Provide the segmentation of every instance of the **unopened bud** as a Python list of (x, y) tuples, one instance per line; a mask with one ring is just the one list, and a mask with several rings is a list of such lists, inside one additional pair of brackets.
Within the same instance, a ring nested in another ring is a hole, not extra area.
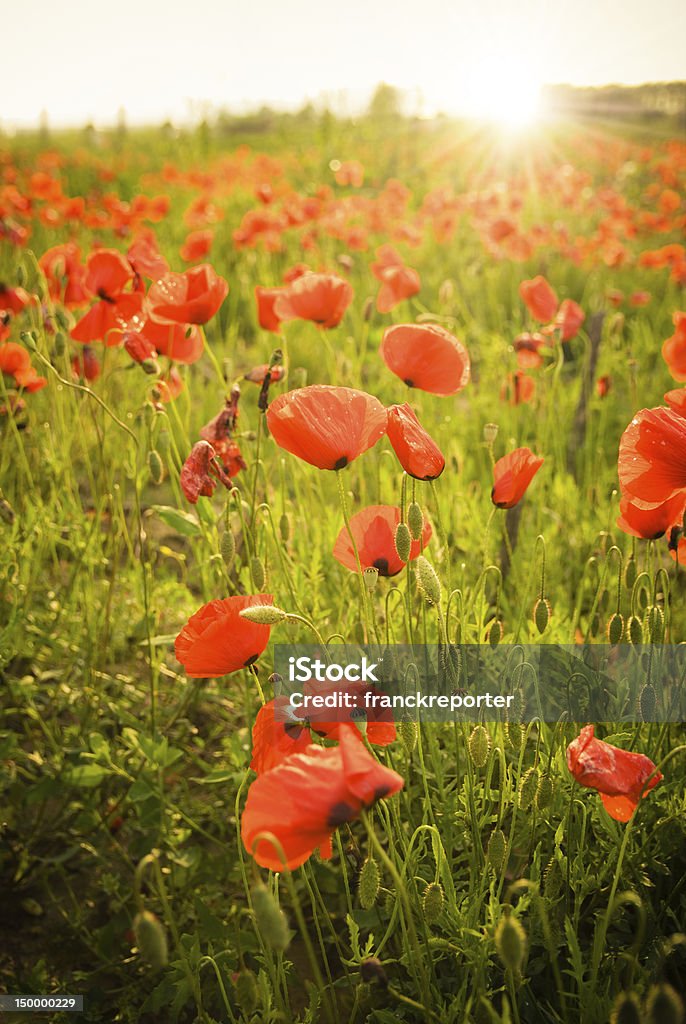
[(444, 902), (444, 894), (442, 886), (437, 881), (426, 886), (422, 900), (422, 907), (425, 920), (430, 925), (436, 923), (439, 919), (443, 910)]
[(58, 330), (55, 334), (54, 339), (54, 352), (57, 357), (63, 355), (66, 350), (67, 345), (65, 336), (62, 331)]
[(412, 753), (416, 746), (418, 737), (418, 732), (417, 723), (407, 718), (402, 718), (398, 725), (398, 731), (400, 739), (408, 755)]
[(411, 535), (408, 527), (406, 523), (400, 522), (396, 528), (395, 537), (395, 548), (400, 559), (405, 563), (409, 562), (410, 558), (412, 543)]
[(651, 683), (647, 683), (642, 689), (639, 696), (638, 707), (640, 717), (643, 722), (651, 722), (655, 721), (656, 715), (657, 695), (654, 687)]
[(532, 767), (525, 772), (520, 783), (519, 792), (519, 808), (525, 811), (530, 808), (534, 800), (537, 791), (539, 779), (537, 770)]
[(488, 633), (488, 641), (491, 646), (497, 646), (501, 641), (503, 633), (503, 629), (502, 622), (498, 619), (494, 619), (490, 627)]
[(652, 987), (649, 992), (646, 1002), (646, 1011), (645, 1024), (682, 1024), (684, 1017), (684, 1007), (682, 999), (673, 987), (667, 983), (663, 982)]
[(493, 867), (496, 872), (500, 871), (504, 862), (506, 850), (506, 838), (503, 831), (497, 827), (490, 835), (487, 846), (487, 859), (489, 864)]
[(240, 617), (257, 624), (271, 626), (283, 621), (287, 617), (288, 613), (278, 607), (269, 605), (256, 605), (244, 609), (239, 612)]
[(436, 573), (433, 567), (424, 556), (417, 556), (415, 565), (416, 569), (418, 586), (420, 591), (428, 602), (436, 606), (440, 605), (441, 599), (441, 591), (440, 582)]
[(483, 724), (477, 724), (472, 731), (469, 738), (468, 743), (469, 756), (473, 764), (476, 768), (481, 768), (486, 765), (490, 751), (491, 745), (491, 740), (489, 732)]
[(235, 539), (232, 531), (229, 528), (222, 533), (220, 541), (220, 554), (227, 568), (230, 568), (233, 563), (235, 557), (236, 551)]
[(564, 879), (561, 864), (557, 857), (552, 856), (545, 869), (543, 877), (543, 891), (546, 898), (553, 900), (559, 896), (562, 890)]
[(549, 774), (545, 773), (540, 778), (536, 792), (535, 800), (537, 809), (541, 811), (547, 808), (551, 804), (553, 795), (553, 780)]
[(133, 923), (133, 930), (136, 943), (143, 958), (155, 969), (160, 969), (168, 963), (168, 947), (165, 929), (155, 914), (149, 911), (142, 911), (135, 916)]
[(264, 565), (260, 558), (256, 556), (250, 559), (250, 571), (253, 585), (258, 592), (263, 592), (266, 582), (266, 574)]
[(267, 945), (272, 949), (283, 952), (287, 949), (290, 942), (290, 937), (287, 919), (270, 890), (262, 883), (257, 883), (251, 891), (253, 910), (258, 929)]
[(534, 607), (533, 616), (535, 624), (539, 634), (543, 634), (549, 623), (551, 612), (550, 604), (544, 597), (540, 597), (537, 601)]
[(380, 875), (378, 866), (373, 858), (367, 858), (364, 863), (360, 872), (358, 889), (361, 908), (367, 910), (371, 909), (375, 904), (378, 896), (380, 884)]
[(141, 361), (140, 366), (147, 375), (153, 376), (157, 375), (161, 372), (159, 363), (154, 358), (149, 358)]
[(507, 913), (501, 919), (496, 929), (495, 940), (497, 952), (505, 967), (512, 972), (518, 971), (523, 964), (526, 956), (527, 942), (526, 933), (521, 924), (511, 913)]
[(618, 611), (612, 615), (609, 621), (607, 631), (608, 637), (610, 644), (615, 645), (620, 643), (624, 630), (624, 620), (622, 615)]
[(26, 271), (23, 265), (19, 264), (16, 269), (16, 282), (19, 287), (24, 287), (26, 283), (27, 279)]
[(637, 571), (636, 560), (632, 555), (627, 561), (624, 576), (626, 586), (630, 589), (632, 589), (637, 576)]
[(259, 990), (254, 972), (248, 969), (243, 969), (233, 979), (236, 992), (236, 996), (237, 1002), (244, 1015), (248, 1018), (252, 1017), (259, 1004)]
[(643, 645), (643, 627), (640, 619), (633, 614), (628, 621), (628, 638), (632, 645)]
[(37, 340), (35, 335), (33, 331), (24, 331), (19, 334), (21, 339), (30, 350), (35, 351), (37, 348)]
[(610, 1015), (610, 1024), (642, 1024), (643, 1018), (640, 1001), (634, 993), (622, 992), (615, 999)]
[(155, 484), (159, 484), (162, 482), (164, 474), (164, 466), (159, 452), (153, 449), (148, 452), (147, 459), (147, 463), (151, 478)]
[(418, 541), (422, 536), (424, 525), (424, 516), (420, 505), (416, 502), (412, 502), (409, 506), (408, 511), (407, 521), (410, 533), (413, 540)]
[(290, 521), (287, 514), (283, 513), (280, 518), (279, 523), (279, 530), (281, 538), (284, 543), (287, 543), (290, 537), (291, 532), (290, 527)]

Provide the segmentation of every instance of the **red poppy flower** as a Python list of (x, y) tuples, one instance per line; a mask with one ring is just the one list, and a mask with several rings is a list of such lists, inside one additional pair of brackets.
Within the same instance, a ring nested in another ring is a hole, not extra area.
[(229, 287), (226, 281), (218, 275), (209, 264), (202, 264), (179, 274), (170, 273), (152, 285), (148, 293), (148, 303), (154, 318), (185, 324), (204, 324), (214, 316), (228, 294)]
[(7, 310), (16, 315), (20, 313), (28, 305), (34, 301), (33, 297), (22, 288), (10, 288), (4, 285), (0, 284), (0, 311)]
[(672, 525), (681, 524), (686, 503), (686, 491), (679, 492), (663, 504), (653, 508), (645, 509), (636, 505), (627, 497), (622, 497), (620, 501), (620, 516), (617, 520), (617, 526), (624, 532), (630, 535), (645, 539), (656, 539), (664, 535)]
[(536, 390), (536, 383), (534, 379), (522, 371), (518, 371), (513, 374), (509, 374), (500, 392), (500, 399), (503, 401), (507, 400), (510, 405), (515, 406), (522, 404), (526, 404), (532, 401)]
[(258, 286), (255, 289), (259, 324), (263, 329), (271, 331), (274, 333), (280, 333), (281, 327), (281, 320), (277, 315), (275, 311), (275, 304), (277, 300), (284, 292), (284, 288), (265, 288)]
[(35, 392), (46, 386), (47, 379), (38, 375), (31, 364), (29, 352), (19, 344), (12, 342), (0, 343), (0, 372), (14, 377), (16, 385), (31, 393)]
[(88, 345), (84, 345), (80, 353), (74, 356), (72, 360), (72, 370), (76, 379), (84, 379), (90, 382), (98, 379), (101, 373), (101, 365), (93, 349)]
[(494, 467), (494, 484), (491, 494), (491, 498), (496, 507), (508, 509), (516, 505), (522, 498), (535, 475), (543, 463), (544, 459), (535, 455), (527, 446), (517, 449), (498, 460)]
[(48, 249), (40, 258), (39, 265), (46, 278), (49, 293), (51, 298), (56, 301), (62, 301), (66, 307), (70, 309), (81, 305), (88, 301), (88, 294), (84, 286), (85, 269), (81, 264), (81, 255), (79, 247), (74, 243), (66, 243)]
[(202, 357), (204, 346), (203, 335), (197, 326), (157, 320), (149, 316), (139, 327), (140, 332), (151, 342), (157, 352), (177, 362), (185, 364), (192, 364)]
[(612, 385), (611, 377), (607, 375), (599, 377), (596, 384), (596, 389), (598, 397), (603, 398), (607, 396), (611, 389), (611, 383)]
[(663, 777), (659, 771), (648, 781), (656, 766), (647, 756), (618, 748), (594, 737), (594, 725), (586, 725), (579, 735), (567, 748), (567, 762), (569, 770), (580, 785), (597, 790), (609, 815), (619, 822), (629, 821), (643, 795), (659, 783)]
[(351, 388), (322, 385), (314, 385), (288, 392), (277, 397), (269, 406), (266, 416), (268, 428), (276, 443), (282, 448), (320, 469), (340, 470), (375, 444), (386, 433), (387, 412), (375, 397)]
[(470, 363), (467, 351), (460, 341), (443, 328), (435, 324), (395, 325), (385, 331), (379, 351), (388, 368), (409, 386), (443, 396), (455, 394), (467, 384), (470, 378)]
[(686, 387), (671, 390), (664, 395), (664, 400), (671, 409), (681, 415), (686, 417)]
[(290, 702), (288, 697), (280, 696), (270, 701), (259, 709), (252, 731), (252, 758), (250, 768), (260, 775), (282, 763), (290, 755), (304, 751), (311, 743), (311, 735), (306, 723), (298, 719), (286, 718)]
[[(318, 735), (330, 740), (339, 740), (341, 731), (352, 729), (359, 734), (358, 723), (364, 725), (364, 734), (368, 743), (379, 746), (386, 746), (395, 741), (397, 735), (392, 709), (372, 707), (366, 708), (365, 692), (380, 692), (367, 683), (343, 681), (345, 682), (306, 682), (302, 688), (306, 697), (345, 693), (350, 708), (341, 709), (336, 712), (336, 721), (326, 720), (332, 714), (330, 709), (303, 709), (296, 712), (297, 716), (306, 719), (311, 729)], [(277, 718), (283, 717), (277, 713)]]
[(181, 258), (186, 262), (196, 262), (206, 257), (211, 250), (214, 239), (214, 231), (211, 229), (193, 231), (187, 236), (185, 241), (180, 250)]
[(438, 478), (445, 468), (445, 460), (443, 454), (428, 433), (421, 425), (409, 404), (391, 406), (388, 410), (388, 419), (387, 434), (393, 448), (404, 470), (413, 477), (420, 480), (432, 480)]
[(664, 343), (662, 347), (662, 354), (673, 378), (680, 382), (686, 381), (686, 312), (679, 311), (674, 313), (673, 320), (675, 331)]
[(219, 481), (227, 488), (231, 487), (229, 478), (223, 469), (217, 462), (217, 454), (211, 443), (205, 440), (201, 440), (194, 445), (181, 470), (180, 477), (180, 484), (186, 498), (191, 504), (196, 504), (200, 496), (212, 497)]
[(353, 289), (349, 283), (336, 275), (307, 273), (293, 281), (276, 299), (274, 305), (274, 314), (281, 321), (300, 319), (311, 321), (321, 328), (332, 328), (339, 324), (353, 297)]
[(271, 627), (254, 623), (240, 617), (240, 610), (258, 605), (272, 605), (273, 595), (258, 594), (254, 595), (241, 595), (210, 601), (193, 614), (176, 638), (175, 651), (177, 659), (183, 666), (188, 676), (195, 678), (219, 677), (234, 672), (253, 663), (265, 649), (269, 641)]
[(651, 300), (651, 293), (644, 290), (639, 290), (632, 293), (629, 297), (629, 304), (635, 307), (642, 307), (647, 305)]
[(565, 342), (574, 338), (585, 319), (585, 313), (577, 303), (570, 299), (565, 299), (560, 305), (559, 309), (555, 318), (555, 325), (561, 332), (561, 341)]
[(304, 863), (318, 847), (323, 858), (331, 857), (331, 835), (337, 827), (358, 817), (362, 811), (382, 799), (397, 793), (404, 785), (403, 778), (375, 760), (352, 730), (341, 731), (339, 745), (332, 748), (311, 745), (303, 752), (292, 755), (278, 766), (258, 777), (250, 786), (241, 824), (241, 834), (244, 845), (260, 866), (277, 871), (285, 870), (278, 851), (267, 838), (258, 838), (261, 832), (271, 832), (282, 846), (286, 860), (285, 869), (292, 870)]
[(244, 375), (244, 380), (257, 384), (262, 385), (267, 374), (269, 374), (271, 384), (282, 380), (285, 374), (284, 368), (281, 364), (277, 364), (271, 367), (265, 363), (254, 367)]
[(418, 272), (410, 267), (402, 266), (390, 266), (383, 269), (380, 278), (382, 282), (376, 301), (377, 310), (381, 313), (388, 313), (404, 300), (419, 293), (422, 286)]
[[(380, 576), (389, 577), (396, 576), (407, 564), (400, 559), (395, 546), (395, 533), (401, 518), (400, 507), (384, 505), (372, 505), (361, 510), (351, 517), (350, 526), (357, 548), (362, 568), (377, 568)], [(347, 528), (344, 526), (339, 533), (333, 548), (333, 555), (339, 563), (352, 571), (357, 572), (357, 561)], [(431, 539), (432, 531), (429, 521), (424, 524), (421, 540), (412, 541), (409, 560), (414, 560)]]
[(72, 338), (84, 344), (103, 339), (107, 345), (119, 345), (121, 330), (127, 329), (140, 313), (143, 297), (141, 293), (124, 291), (125, 287), (134, 280), (134, 271), (125, 257), (115, 250), (104, 249), (96, 251), (89, 256), (86, 267), (84, 285), (88, 292), (100, 300), (77, 322), (71, 333)]
[(169, 272), (168, 264), (160, 252), (153, 232), (149, 231), (138, 237), (132, 244), (127, 252), (127, 258), (135, 273), (139, 278), (144, 276), (153, 281), (158, 280)]
[(127, 331), (122, 334), (123, 340), (123, 346), (134, 362), (141, 363), (148, 360), (154, 359), (157, 354), (157, 350), (150, 340), (142, 333), (134, 331)]
[(515, 339), (513, 346), (517, 356), (517, 363), (519, 370), (536, 369), (540, 367), (543, 363), (543, 358), (539, 350), (547, 345), (547, 338), (542, 334), (537, 332), (533, 333), (528, 332), (524, 332)]
[(555, 292), (544, 277), (538, 275), (534, 279), (522, 281), (519, 287), (520, 295), (532, 316), (540, 322), (545, 323), (552, 321), (556, 314), (558, 302)]
[(618, 463), (619, 482), (622, 493), (631, 497), (637, 506), (648, 509), (659, 506), (686, 488), (686, 418), (669, 408), (659, 407), (639, 411), (624, 432), (620, 441)]

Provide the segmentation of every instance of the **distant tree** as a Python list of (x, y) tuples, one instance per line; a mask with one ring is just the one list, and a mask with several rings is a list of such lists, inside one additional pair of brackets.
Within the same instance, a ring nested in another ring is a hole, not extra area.
[(367, 113), (370, 118), (377, 120), (389, 121), (402, 116), (401, 103), (401, 92), (395, 87), (382, 81), (376, 88), (371, 98)]

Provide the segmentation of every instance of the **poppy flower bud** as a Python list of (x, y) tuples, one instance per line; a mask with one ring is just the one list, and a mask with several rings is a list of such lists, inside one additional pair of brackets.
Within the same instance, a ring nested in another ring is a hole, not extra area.
[(398, 556), (402, 562), (406, 563), (410, 560), (410, 556), (412, 544), (412, 538), (407, 523), (401, 522), (396, 526), (395, 539), (395, 546)]
[(371, 566), (373, 567), (366, 567), (363, 571), (363, 578), (366, 589), (370, 592), (373, 592), (376, 588), (378, 582), (379, 572), (378, 568)]
[(490, 751), (491, 745), (491, 739), (488, 731), (483, 724), (477, 724), (471, 732), (468, 742), (469, 755), (473, 765), (477, 768), (481, 768), (486, 765)]
[(267, 945), (274, 950), (284, 952), (290, 944), (290, 934), (287, 919), (271, 892), (264, 883), (258, 883), (251, 890), (253, 910), (257, 927)]
[(436, 606), (440, 605), (441, 601), (441, 588), (439, 579), (433, 567), (424, 556), (421, 555), (416, 558), (416, 567), (418, 587), (420, 591), (428, 602)]
[(654, 644), (659, 644), (663, 642), (664, 636), (664, 615), (660, 606), (654, 606), (649, 613), (649, 622), (650, 642)]
[(375, 957), (369, 957), (361, 962), (359, 970), (362, 981), (368, 983), (375, 981), (385, 989), (388, 985), (388, 980), (381, 961)]
[(284, 543), (287, 543), (290, 537), (291, 532), (290, 527), (290, 521), (287, 514), (283, 513), (280, 518), (279, 523), (279, 530), (281, 538)]
[(171, 445), (171, 439), (168, 430), (162, 428), (157, 438), (157, 449), (161, 451), (168, 451)]
[(498, 619), (494, 619), (490, 627), (488, 634), (488, 641), (491, 646), (497, 646), (501, 641), (503, 633), (503, 629), (502, 622)]
[(424, 518), (421, 507), (417, 502), (412, 502), (409, 506), (407, 519), (408, 525), (412, 539), (416, 541), (421, 538), (424, 526)]
[(161, 484), (164, 474), (164, 466), (160, 455), (158, 451), (153, 449), (148, 452), (147, 459), (147, 463), (152, 481), (156, 484)]
[(551, 612), (550, 604), (544, 597), (540, 597), (537, 601), (534, 607), (533, 614), (534, 621), (539, 634), (543, 634), (548, 626)]
[(55, 311), (55, 318), (59, 326), (62, 330), (67, 332), (69, 331), (70, 323), (69, 318), (65, 311), (58, 307)]
[(259, 591), (263, 591), (266, 583), (266, 573), (264, 565), (260, 558), (256, 556), (250, 559), (250, 570), (251, 576), (255, 590)]
[(633, 993), (621, 992), (614, 1001), (610, 1016), (610, 1024), (641, 1024), (643, 1019), (640, 1002), (637, 996)]
[(16, 277), (17, 285), (21, 288), (25, 286), (27, 280), (26, 271), (23, 265), (19, 264), (16, 269)]
[(140, 365), (145, 374), (152, 376), (156, 376), (160, 374), (161, 370), (160, 366), (157, 360), (150, 358), (141, 361)]
[(239, 616), (259, 625), (265, 625), (269, 626), (277, 624), (287, 618), (287, 612), (275, 606), (269, 605), (256, 605), (244, 609), (239, 612)]
[(642, 689), (639, 696), (638, 705), (638, 709), (641, 720), (645, 722), (651, 722), (655, 720), (657, 697), (654, 686), (649, 682)]
[(57, 331), (54, 338), (54, 352), (57, 357), (63, 355), (67, 347), (65, 335), (62, 331)]
[(498, 424), (492, 423), (488, 423), (484, 425), (483, 432), (483, 437), (486, 444), (491, 445), (495, 442), (498, 434), (499, 428)]
[(160, 969), (168, 963), (168, 949), (165, 929), (155, 914), (149, 911), (142, 911), (135, 916), (133, 923), (133, 930), (136, 943), (143, 958), (155, 969)]
[(608, 637), (610, 644), (615, 645), (620, 642), (624, 631), (624, 620), (622, 615), (618, 611), (612, 615), (609, 621), (607, 631)]
[(548, 773), (541, 775), (536, 792), (535, 799), (536, 806), (539, 811), (543, 810), (551, 804), (553, 795), (553, 782), (551, 777)]
[(220, 544), (220, 554), (227, 568), (230, 568), (234, 560), (236, 552), (235, 538), (231, 530), (225, 530), (221, 537)]
[(443, 910), (444, 902), (444, 892), (442, 886), (437, 882), (427, 885), (422, 898), (422, 907), (425, 920), (428, 925), (432, 925), (438, 921)]
[(283, 678), (280, 674), (275, 672), (268, 677), (268, 681), (272, 686), (275, 697), (280, 696), (282, 690)]
[(363, 309), (362, 317), (364, 322), (366, 323), (370, 321), (373, 313), (374, 305), (374, 300), (370, 295), (365, 302)]
[(520, 922), (510, 913), (506, 913), (501, 919), (496, 929), (495, 940), (497, 952), (505, 967), (512, 972), (520, 970), (526, 957), (527, 943), (526, 933)]
[(504, 863), (507, 843), (504, 833), (501, 829), (497, 828), (490, 835), (487, 846), (487, 860), (496, 872), (500, 871)]
[(636, 559), (632, 556), (627, 561), (624, 576), (625, 584), (629, 589), (633, 588), (637, 575)]
[(401, 741), (408, 755), (410, 755), (416, 747), (418, 736), (417, 723), (408, 719), (402, 719), (398, 725), (398, 733)]
[(380, 884), (380, 875), (378, 866), (372, 857), (368, 857), (364, 862), (360, 873), (358, 889), (360, 902), (361, 907), (366, 910), (370, 909), (375, 905), (378, 895)]
[(243, 969), (233, 978), (236, 994), (237, 1003), (245, 1016), (249, 1019), (254, 1014), (259, 1004), (259, 993), (257, 983), (254, 972), (248, 969)]
[(521, 748), (523, 736), (523, 732), (521, 724), (510, 721), (506, 721), (503, 726), (505, 735), (513, 749), (518, 751)]
[(628, 638), (633, 645), (639, 645), (643, 644), (643, 626), (638, 616), (632, 615), (628, 622)]
[(35, 351), (37, 348), (37, 340), (35, 335), (33, 331), (24, 331), (20, 333), (20, 338), (24, 343), (31, 351)]
[(539, 780), (537, 770), (532, 767), (526, 771), (522, 778), (519, 789), (519, 808), (525, 811), (530, 808), (536, 795)]
[(561, 893), (564, 880), (562, 868), (560, 862), (556, 856), (552, 856), (545, 869), (543, 877), (543, 891), (546, 898), (553, 900), (557, 898)]
[(661, 983), (650, 988), (646, 1002), (646, 1024), (682, 1024), (684, 1015), (684, 1006), (680, 997), (673, 987), (666, 983)]

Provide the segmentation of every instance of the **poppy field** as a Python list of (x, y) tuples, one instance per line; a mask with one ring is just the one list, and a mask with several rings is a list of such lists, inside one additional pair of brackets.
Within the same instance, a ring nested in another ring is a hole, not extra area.
[[(174, 128), (0, 139), (0, 644), (2, 783), (0, 992), (84, 996), (84, 1021), (323, 1024), (496, 1024), (669, 1024), (683, 1020), (686, 961), (686, 730), (660, 690), (660, 650), (686, 642), (686, 254), (686, 143), (658, 128), (559, 124), (509, 138), (490, 128), (444, 121), (350, 122), (330, 117), (245, 138)], [(516, 677), (534, 673), (533, 648), (582, 644), (610, 663), (628, 649), (645, 651), (639, 697), (610, 693), (611, 721), (589, 721), (578, 679), (568, 681), (581, 712), (546, 720), (518, 705), (501, 720), (419, 721), (403, 714), (293, 715), (274, 665), (274, 644), (308, 644), (329, 655), (341, 645), (434, 645), (439, 649), (508, 648)], [(42, 1019), (72, 1019), (57, 1008)]]

